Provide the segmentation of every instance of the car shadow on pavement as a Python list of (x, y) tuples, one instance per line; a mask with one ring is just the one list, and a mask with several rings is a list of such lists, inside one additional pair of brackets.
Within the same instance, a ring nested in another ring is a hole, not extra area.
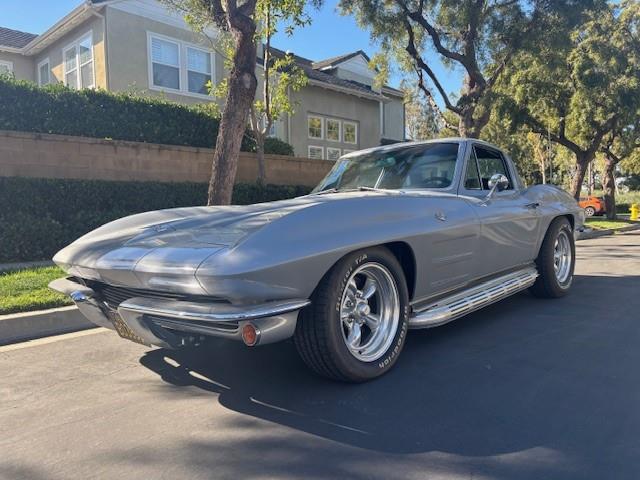
[(637, 400), (640, 396), (638, 307), (624, 301), (640, 291), (640, 277), (577, 276), (572, 294), (560, 300), (539, 300), (525, 292), (435, 330), (411, 331), (399, 362), (389, 374), (372, 382), (357, 385), (331, 382), (313, 375), (298, 358), (292, 341), (250, 349), (232, 342), (214, 341), (203, 349), (174, 351), (160, 349), (147, 352), (140, 363), (158, 374), (169, 387), (167, 395), (191, 396), (194, 388), (213, 393), (221, 405), (233, 411), (352, 446), (385, 453), (447, 452), (467, 456), (484, 456), (521, 451), (542, 446), (560, 451), (581, 462), (605, 461), (636, 461), (640, 443), (636, 430), (623, 427), (630, 420), (638, 426)]

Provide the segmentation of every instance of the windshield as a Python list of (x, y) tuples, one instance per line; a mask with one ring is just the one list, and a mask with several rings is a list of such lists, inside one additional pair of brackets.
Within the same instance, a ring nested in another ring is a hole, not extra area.
[(342, 190), (363, 188), (392, 189), (440, 189), (449, 187), (453, 179), (458, 151), (458, 143), (435, 143), (423, 145), (413, 146), (387, 151), (376, 151), (339, 159), (329, 173), (314, 190), (315, 193), (327, 190)]

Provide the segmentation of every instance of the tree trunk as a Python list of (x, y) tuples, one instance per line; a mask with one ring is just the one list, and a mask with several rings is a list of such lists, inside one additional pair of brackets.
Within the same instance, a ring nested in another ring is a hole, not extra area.
[(264, 185), (266, 181), (266, 169), (264, 153), (264, 136), (260, 135), (256, 135), (256, 154), (258, 166), (258, 172), (257, 183), (260, 185)]
[(610, 157), (606, 157), (603, 185), (605, 206), (607, 219), (616, 219), (616, 214), (615, 195), (616, 191), (614, 174), (615, 168), (617, 162)]
[(590, 162), (590, 158), (584, 154), (576, 154), (576, 171), (572, 179), (571, 186), (571, 194), (577, 201), (580, 198), (581, 190), (584, 180), (588, 166)]
[(248, 115), (254, 99), (257, 86), (257, 79), (255, 75), (256, 50), (255, 35), (255, 25), (252, 19), (244, 17), (240, 19), (234, 19), (237, 25), (232, 31), (235, 41), (235, 51), (233, 59), (233, 66), (229, 77), (228, 94), (222, 114), (217, 137), (208, 192), (208, 205), (227, 205), (231, 203), (234, 182), (237, 170), (238, 159), (243, 136), (247, 127)]

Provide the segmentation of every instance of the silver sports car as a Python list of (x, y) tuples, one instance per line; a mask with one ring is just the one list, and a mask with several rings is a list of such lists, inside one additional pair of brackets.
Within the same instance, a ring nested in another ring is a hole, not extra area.
[(95, 324), (116, 330), (122, 337), (147, 345), (174, 348), (204, 344), (209, 336), (243, 341), (249, 347), (292, 338), (304, 362), (318, 374), (344, 381), (363, 381), (382, 375), (396, 363), (409, 329), (436, 327), (527, 288), (536, 296), (553, 298), (565, 295), (571, 287), (575, 260), (574, 234), (583, 228), (583, 212), (571, 196), (550, 184), (525, 188), (510, 158), (493, 145), (470, 139), (447, 139), (374, 148), (344, 155), (311, 194), (293, 199), (247, 206), (193, 207), (143, 213), (117, 220), (90, 232), (59, 252), (53, 260), (71, 276), (51, 282), (51, 288), (69, 295), (83, 314)]

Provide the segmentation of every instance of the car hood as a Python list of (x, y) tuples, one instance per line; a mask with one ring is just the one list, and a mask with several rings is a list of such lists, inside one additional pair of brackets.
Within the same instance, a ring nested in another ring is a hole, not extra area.
[[(203, 294), (202, 289), (195, 276), (198, 266), (210, 257), (239, 244), (246, 238), (266, 225), (295, 212), (329, 202), (338, 202), (359, 197), (400, 195), (405, 192), (393, 191), (357, 191), (304, 196), (288, 200), (241, 206), (192, 207), (155, 211), (130, 216), (109, 223), (83, 236), (56, 254), (53, 260), (71, 275), (123, 286)], [(427, 195), (431, 192), (421, 192)]]

